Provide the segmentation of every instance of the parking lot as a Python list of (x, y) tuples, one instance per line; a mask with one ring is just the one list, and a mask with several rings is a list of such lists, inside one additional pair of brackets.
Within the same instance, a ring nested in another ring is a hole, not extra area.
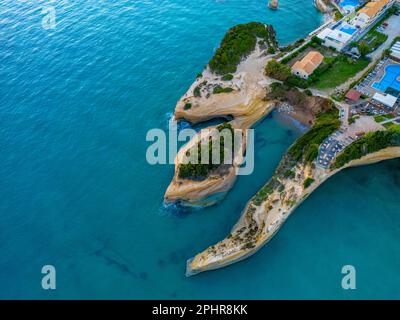
[(361, 115), (353, 124), (343, 127), (334, 133), (326, 139), (323, 142), (320, 147), (319, 152), (317, 159), (317, 165), (325, 169), (331, 168), (330, 167), (337, 155), (353, 142), (360, 138), (366, 133), (386, 129), (381, 125), (376, 122), (373, 117), (369, 116), (365, 116)]
[(350, 117), (354, 116), (355, 115), (379, 115), (392, 114), (396, 116), (400, 116), (400, 98), (396, 103), (393, 109), (385, 106), (376, 102), (364, 101), (358, 104), (354, 105), (350, 107)]
[(338, 154), (342, 151), (356, 139), (346, 135), (343, 130), (338, 130), (323, 142), (320, 147), (319, 154), (317, 160), (317, 164), (323, 168), (328, 169), (331, 165)]

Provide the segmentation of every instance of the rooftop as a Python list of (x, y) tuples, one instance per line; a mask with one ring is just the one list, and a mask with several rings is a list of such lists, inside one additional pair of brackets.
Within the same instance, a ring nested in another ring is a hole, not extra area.
[(367, 3), (363, 8), (358, 11), (358, 13), (364, 13), (370, 17), (374, 17), (384, 6), (390, 2), (390, 0), (381, 0), (377, 1), (372, 1)]
[(301, 70), (306, 73), (310, 75), (322, 62), (324, 58), (322, 54), (317, 51), (311, 51), (300, 61), (298, 61), (292, 66), (292, 70)]
[(400, 41), (398, 41), (391, 47), (390, 51), (391, 49), (391, 56), (396, 58), (399, 59), (400, 59)]
[(346, 95), (346, 98), (353, 101), (358, 101), (360, 99), (361, 95), (361, 93), (356, 90), (352, 89), (351, 90), (350, 89)]
[(375, 93), (373, 97), (374, 100), (388, 107), (393, 107), (395, 104), (397, 100), (397, 98), (389, 94), (387, 94)]
[(327, 35), (327, 38), (329, 38), (333, 39), (342, 43), (345, 43), (349, 41), (352, 37), (352, 35), (347, 33), (340, 30), (335, 29)]

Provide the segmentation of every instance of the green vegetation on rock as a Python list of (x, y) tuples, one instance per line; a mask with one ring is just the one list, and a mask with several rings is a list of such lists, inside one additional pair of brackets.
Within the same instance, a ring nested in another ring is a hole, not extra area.
[(213, 93), (216, 94), (225, 93), (229, 93), (233, 91), (233, 89), (229, 87), (227, 87), (225, 88), (218, 85), (219, 86), (217, 86), (213, 89)]
[[(198, 180), (200, 181), (206, 179), (210, 172), (218, 168), (223, 164), (225, 156), (225, 146), (224, 137), (220, 135), (219, 145), (220, 143), (219, 156), (219, 163), (215, 163), (215, 164), (211, 161), (215, 144), (219, 141), (212, 141), (211, 137), (207, 143), (207, 147), (209, 152), (209, 163), (202, 163), (201, 159), (202, 149), (205, 145), (205, 143), (198, 143), (197, 148), (197, 163), (192, 163), (182, 164), (179, 168), (179, 178), (183, 179)], [(234, 136), (234, 131), (230, 123), (226, 123), (218, 126), (217, 129), (220, 133), (225, 129), (231, 130), (232, 139)], [(232, 143), (232, 155), (233, 153), (234, 143)], [(189, 156), (190, 152), (188, 151), (186, 155)]]
[(253, 198), (252, 200), (253, 200), (254, 205), (259, 206), (263, 201), (267, 200), (268, 197), (275, 189), (280, 188), (278, 187), (282, 185), (274, 176), (263, 188), (261, 188)]
[(314, 125), (289, 148), (288, 154), (293, 161), (298, 161), (311, 162), (315, 160), (318, 154), (318, 149), (322, 142), (339, 128), (341, 123), (338, 118), (339, 114), (339, 110), (335, 108), (332, 102), (332, 108), (328, 111), (320, 114), (317, 118)]
[(304, 184), (303, 184), (305, 189), (306, 189), (310, 186), (312, 186), (310, 185), (316, 181), (312, 178), (308, 177), (304, 182)]
[(221, 77), (222, 81), (229, 81), (233, 79), (233, 75), (231, 74), (227, 74)]
[(269, 46), (276, 46), (275, 39), (275, 33), (272, 27), (261, 23), (251, 22), (250, 23), (237, 25), (229, 30), (223, 39), (220, 46), (216, 51), (214, 56), (209, 63), (211, 70), (216, 73), (222, 75), (236, 72), (238, 64), (255, 49), (257, 42), (257, 38), (260, 38), (268, 43)]
[(337, 169), (342, 167), (348, 163), (353, 160), (359, 159), (367, 155), (392, 146), (400, 146), (400, 132), (394, 129), (390, 129), (385, 131), (378, 131), (369, 133), (359, 140), (353, 143), (340, 153), (333, 164), (333, 168)]

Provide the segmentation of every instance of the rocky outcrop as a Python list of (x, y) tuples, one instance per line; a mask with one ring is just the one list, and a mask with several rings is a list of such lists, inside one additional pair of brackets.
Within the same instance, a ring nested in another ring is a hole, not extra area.
[(268, 6), (269, 8), (274, 10), (278, 9), (279, 3), (279, 1), (277, 0), (269, 0)]
[(323, 13), (327, 13), (329, 11), (328, 7), (326, 3), (326, 1), (322, 0), (315, 0), (315, 4), (318, 10)]
[[(187, 277), (204, 271), (216, 269), (229, 265), (242, 260), (254, 254), (274, 236), (294, 210), (315, 190), (325, 181), (338, 172), (346, 168), (376, 163), (381, 161), (400, 157), (400, 147), (390, 147), (374, 153), (369, 154), (357, 160), (352, 161), (342, 168), (337, 170), (325, 170), (308, 165), (297, 165), (294, 173), (292, 177), (285, 179), (273, 179), (263, 188), (265, 192), (269, 192), (268, 196), (263, 202), (259, 203), (256, 197), (249, 201), (239, 221), (234, 227), (228, 237), (215, 245), (210, 247), (187, 262)], [(310, 178), (314, 179), (310, 186), (306, 186), (305, 181)]]
[[(215, 127), (210, 127), (205, 130), (200, 132), (195, 136), (183, 147), (179, 151), (175, 161), (175, 171), (173, 179), (166, 191), (164, 198), (166, 203), (180, 203), (186, 206), (199, 206), (204, 207), (212, 205), (219, 201), (232, 187), (236, 180), (238, 167), (240, 166), (242, 157), (245, 149), (245, 143), (241, 147), (237, 154), (234, 154), (233, 165), (221, 165), (218, 169), (211, 173), (204, 179), (200, 180), (184, 179), (180, 177), (179, 172), (187, 152), (192, 148), (200, 143), (206, 143), (211, 135), (203, 133), (211, 133), (211, 129)], [(242, 140), (245, 142), (245, 136)]]
[[(200, 141), (201, 131), (194, 137), (183, 147), (179, 151), (175, 160), (175, 169), (174, 176), (166, 191), (164, 198), (166, 203), (177, 202), (187, 206), (209, 206), (214, 204), (223, 198), (228, 191), (232, 188), (237, 178), (237, 171), (243, 160), (242, 157), (246, 149), (246, 129), (250, 128), (257, 122), (273, 110), (275, 104), (268, 102), (263, 99), (255, 99), (244, 109), (246, 110), (242, 115), (237, 114), (235, 119), (229, 122), (233, 128), (242, 130), (243, 134), (243, 145), (241, 145), (241, 154), (235, 154), (234, 165), (221, 171), (211, 174), (205, 179), (200, 181), (187, 179), (181, 179), (179, 176), (179, 171), (185, 155), (187, 151)], [(208, 131), (215, 127), (209, 127), (203, 130)]]
[[(207, 67), (185, 94), (178, 102), (175, 109), (174, 118), (177, 121), (184, 119), (192, 123), (204, 122), (211, 119), (223, 117), (231, 119), (230, 123), (234, 129), (248, 129), (274, 109), (275, 103), (265, 100), (266, 88), (270, 83), (264, 73), (265, 66), (271, 55), (267, 54), (267, 48), (258, 43), (255, 50), (240, 63), (235, 73), (228, 78), (221, 77), (213, 73)], [(179, 178), (179, 169), (186, 152), (197, 143), (199, 138), (199, 133), (186, 145), (179, 151), (175, 161), (175, 171), (173, 179), (166, 192), (164, 198), (167, 203), (176, 202), (191, 206), (203, 206), (212, 205), (222, 198), (235, 183), (237, 176), (236, 172), (240, 164), (239, 161), (222, 173), (210, 174), (206, 179), (199, 181)], [(215, 93), (215, 87), (230, 88), (231, 92), (223, 93)], [(247, 147), (243, 144), (243, 153)], [(271, 34), (274, 29), (270, 28)]]

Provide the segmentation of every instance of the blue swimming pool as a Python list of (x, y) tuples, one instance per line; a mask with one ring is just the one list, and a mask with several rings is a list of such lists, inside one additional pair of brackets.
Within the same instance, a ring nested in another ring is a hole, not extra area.
[(357, 30), (358, 29), (350, 26), (344, 26), (340, 28), (340, 31), (344, 32), (350, 35), (353, 35)]
[(372, 87), (380, 91), (384, 92), (389, 88), (390, 88), (396, 91), (400, 92), (400, 65), (396, 64), (392, 64), (392, 65), (387, 66), (385, 70), (385, 74), (380, 82), (375, 82)]
[(360, 1), (358, 0), (343, 0), (341, 1), (340, 1), (339, 5), (343, 8), (347, 6), (357, 7), (360, 3)]

